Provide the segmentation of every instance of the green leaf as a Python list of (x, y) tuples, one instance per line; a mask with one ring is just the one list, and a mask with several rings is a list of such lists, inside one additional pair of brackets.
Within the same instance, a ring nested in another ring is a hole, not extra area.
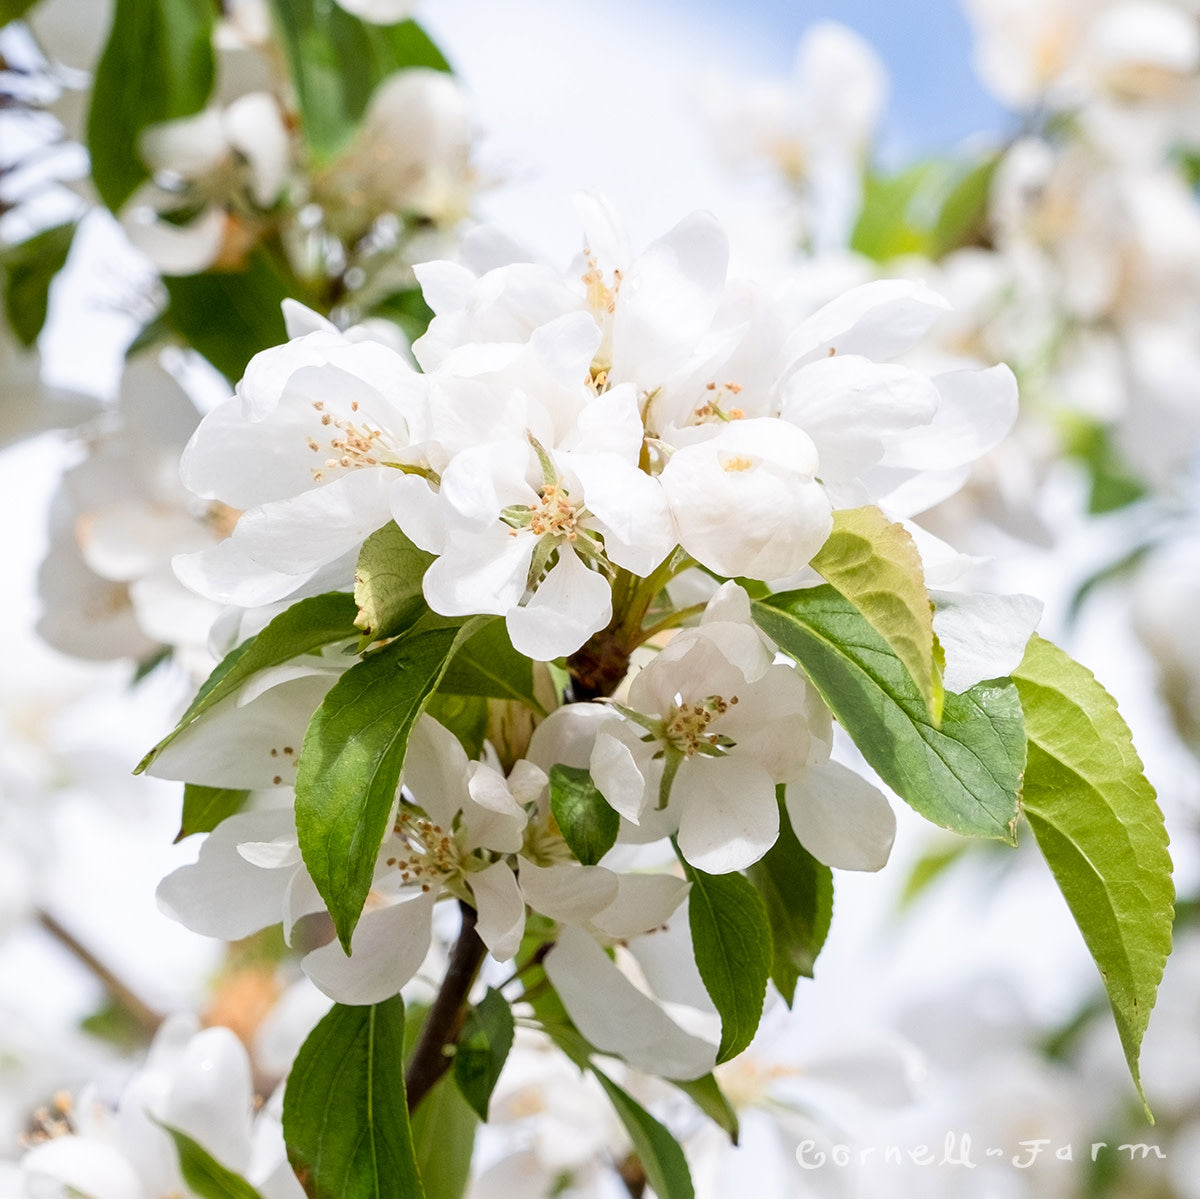
[(283, 1128), (289, 1159), (310, 1199), (423, 1199), (424, 1193), (417, 1167), (404, 1085), (404, 1004), (399, 995), (378, 1004), (366, 1006), (335, 1005), (303, 1043), (287, 1082), (283, 1106)]
[(422, 577), (435, 556), (416, 547), (394, 522), (390, 522), (365, 539), (356, 564), (354, 596), (359, 611), (354, 622), (367, 642), (390, 638), (411, 627), (427, 609), (422, 592)]
[(621, 1088), (593, 1065), (592, 1070), (629, 1135), (650, 1185), (659, 1199), (694, 1199), (694, 1189), (686, 1159), (678, 1142), (665, 1127)]
[(513, 649), (504, 618), (496, 617), (489, 620), (462, 645), (452, 661), (441, 686), (444, 691), (459, 694), (518, 701), (527, 705), (540, 715), (546, 715), (544, 706), (535, 695), (534, 669), (532, 661)]
[(282, 300), (298, 293), (299, 286), (261, 246), (249, 254), (245, 268), (237, 271), (214, 271), (187, 276), (170, 276), (162, 278), (170, 303), (162, 319), (233, 384), (241, 378), (250, 359), (258, 352), (288, 340), (281, 308)]
[(450, 1076), (445, 1074), (427, 1093), (411, 1118), (418, 1171), (424, 1187), (425, 1199), (460, 1199), (465, 1194), (470, 1178), (472, 1156), (479, 1118), (459, 1092)]
[(175, 1146), (182, 1175), (189, 1189), (202, 1199), (261, 1199), (260, 1193), (242, 1177), (221, 1164), (200, 1144), (181, 1130), (159, 1121), (161, 1127), (171, 1136)]
[(891, 178), (870, 173), (864, 181), (863, 200), (857, 221), (851, 235), (851, 249), (878, 262), (883, 262), (902, 255), (926, 252), (929, 241), (927, 214), (921, 212), (921, 198), (928, 192), (940, 165), (926, 162), (916, 164)]
[(832, 535), (811, 563), (820, 575), (857, 608), (874, 630), (885, 640), (917, 684), (935, 725), (939, 723), (945, 694), (934, 660), (933, 608), (926, 588), (920, 556), (910, 534), (899, 524), (891, 522), (877, 507), (866, 507), (835, 511)]
[(984, 681), (963, 694), (946, 693), (940, 728), (932, 725), (919, 690), (901, 661), (850, 602), (826, 585), (777, 595), (751, 605), (757, 624), (787, 653), (796, 659), (874, 770), (892, 790), (930, 821), (964, 835), (998, 838), (1013, 845), (1025, 751), (1025, 734), (1020, 702), (1014, 685), (1008, 680)]
[(481, 758), (488, 733), (489, 713), (488, 702), (485, 698), (476, 696), (461, 696), (438, 691), (428, 701), (426, 712), (456, 736), (470, 760), (477, 760)]
[(468, 625), (413, 630), (359, 661), (338, 680), (314, 715), (305, 736), (296, 778), (296, 818), (298, 838), (305, 864), (332, 917), (343, 947), (349, 952), (350, 940), (364, 905), (395, 797), (411, 731), (437, 686), (456, 647), (474, 626)]
[(731, 1059), (747, 1047), (757, 1031), (772, 963), (771, 931), (763, 902), (750, 882), (740, 874), (709, 875), (695, 868), (680, 856), (688, 880), (693, 884), (689, 893), (689, 923), (696, 965), (706, 989), (722, 1020), (722, 1032), (716, 1060), (718, 1064)]
[(940, 845), (925, 852), (913, 865), (906, 878), (897, 900), (897, 907), (901, 912), (908, 908), (939, 878), (966, 854), (971, 843), (959, 838), (948, 845)]
[(214, 80), (213, 28), (216, 8), (211, 0), (117, 0), (112, 28), (96, 71), (87, 126), (87, 141), (93, 181), (105, 204), (116, 213), (150, 172), (137, 154), (138, 135), (149, 125), (198, 113), (206, 105)]
[(677, 1088), (689, 1096), (695, 1104), (727, 1134), (734, 1145), (738, 1144), (740, 1133), (738, 1117), (736, 1111), (721, 1089), (714, 1075), (710, 1073), (698, 1079), (692, 1080), (668, 1080)]
[(489, 1101), (513, 1043), (515, 1027), (511, 1008), (499, 991), (489, 987), (484, 997), (467, 1015), (454, 1057), (454, 1079), (462, 1095), (483, 1121), (487, 1121)]
[(133, 772), (142, 773), (168, 744), (218, 702), (232, 695), (254, 674), (353, 635), (354, 601), (348, 593), (334, 592), (300, 600), (271, 621), (263, 630), (231, 651), (213, 671), (181, 718), (175, 729), (150, 750)]
[(1147, 487), (1125, 460), (1112, 435), (1111, 429), (1096, 420), (1071, 416), (1064, 419), (1063, 435), (1067, 454), (1078, 462), (1087, 473), (1090, 484), (1088, 511), (1092, 515), (1101, 515), (1129, 505), (1146, 496)]
[(198, 784), (186, 783), (184, 789), (183, 806), (180, 830), (175, 839), (175, 843), (192, 834), (211, 831), (226, 818), (241, 811), (248, 800), (251, 791), (203, 786)]
[(429, 37), (412, 20), (388, 26), (365, 23), (329, 0), (270, 0), (276, 22), (286, 52), (300, 110), (302, 133), (316, 166), (324, 166), (348, 147), (378, 85), (391, 74), (403, 68), (419, 66), (448, 71), (449, 65)]
[(66, 262), (77, 226), (71, 222), (45, 229), (22, 242), (4, 248), (0, 261), (4, 276), (4, 301), (9, 323), (19, 340), (28, 347), (34, 344), (45, 322), (48, 306), (50, 284)]
[(390, 320), (400, 328), (410, 343), (423, 336), (434, 316), (419, 287), (413, 287), (392, 293), (377, 302), (370, 308), (370, 315)]
[(1138, 1055), (1171, 945), (1174, 894), (1167, 835), (1162, 815), (1116, 703), (1089, 671), (1051, 643), (1034, 635), (1014, 676), (1023, 704), (1029, 740), (1029, 755), (1022, 804), (1034, 834), (1103, 978), (1131, 1074), (1141, 1095)]
[(21, 17), (37, 0), (0, 0), (0, 26)]
[(772, 848), (746, 871), (747, 877), (762, 899), (770, 926), (772, 949), (771, 978), (787, 1005), (791, 1008), (799, 976), (812, 978), (815, 961), (826, 939), (831, 924), (833, 904), (833, 882), (831, 870), (808, 853), (796, 838), (783, 799), (783, 790), (779, 787), (780, 833)]
[(931, 255), (938, 260), (956, 249), (983, 243), (987, 235), (990, 189), (1000, 158), (999, 154), (992, 154), (969, 170), (951, 187), (943, 202), (931, 235)]
[(548, 773), (552, 813), (567, 844), (578, 860), (585, 866), (595, 865), (615, 843), (621, 819), (597, 789), (587, 769), (555, 764)]

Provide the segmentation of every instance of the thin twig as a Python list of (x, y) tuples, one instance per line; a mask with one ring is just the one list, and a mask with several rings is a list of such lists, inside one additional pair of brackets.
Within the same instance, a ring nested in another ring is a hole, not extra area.
[(462, 923), (459, 937), (454, 947), (448, 968), (438, 993), (430, 1009), (406, 1073), (406, 1086), (409, 1111), (414, 1112), (422, 1100), (448, 1069), (452, 1056), (445, 1051), (456, 1044), (464, 1021), (468, 993), (486, 954), (486, 948), (476, 930), (477, 914), (474, 908), (460, 901)]
[(104, 987), (112, 1002), (128, 1014), (147, 1037), (152, 1037), (164, 1020), (163, 1015), (153, 1009), (53, 916), (44, 910), (40, 910), (35, 914), (38, 924), (88, 969)]

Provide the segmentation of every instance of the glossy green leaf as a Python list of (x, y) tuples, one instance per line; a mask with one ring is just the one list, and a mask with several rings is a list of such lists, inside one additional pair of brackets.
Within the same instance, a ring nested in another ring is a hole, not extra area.
[(418, 548), (392, 521), (365, 539), (356, 564), (354, 595), (358, 610), (354, 624), (369, 642), (394, 636), (412, 626), (427, 609), (422, 592), (423, 576), (435, 556)]
[(747, 877), (763, 901), (771, 931), (772, 953), (771, 978), (787, 1005), (791, 1007), (799, 977), (812, 978), (816, 959), (826, 939), (831, 924), (833, 904), (832, 871), (807, 852), (795, 836), (780, 789), (780, 833), (772, 848), (746, 871)]
[(761, 1019), (766, 986), (772, 965), (771, 931), (764, 905), (752, 884), (740, 874), (708, 875), (682, 859), (686, 877), (692, 884), (689, 894), (689, 922), (696, 965), (706, 989), (723, 1022), (717, 1063), (733, 1058), (751, 1043)]
[(1030, 744), (1022, 805), (1040, 847), (1093, 956), (1105, 984), (1132, 1077), (1141, 1092), (1138, 1056), (1171, 945), (1174, 894), (1167, 834), (1160, 809), (1116, 703), (1089, 671), (1052, 644), (1034, 635), (1014, 676), (1024, 708)]
[(1017, 688), (1010, 681), (994, 680), (979, 684), (963, 694), (946, 693), (940, 728), (932, 724), (917, 685), (888, 645), (848, 601), (827, 585), (777, 595), (752, 604), (755, 621), (784, 651), (796, 659), (871, 766), (896, 793), (930, 821), (964, 835), (998, 838), (1014, 845), (1019, 793), (1025, 761), (1025, 731)]
[(289, 1159), (310, 1199), (425, 1199), (418, 1171), (405, 1091), (404, 1070), (405, 1019), (402, 998), (396, 996), (382, 1003), (366, 1006), (335, 1005), (304, 1041), (287, 1081), (283, 1106), (283, 1129)]
[(648, 1182), (659, 1199), (694, 1199), (694, 1189), (686, 1159), (678, 1142), (665, 1127), (621, 1088), (593, 1065), (592, 1070), (629, 1135)]
[(93, 182), (106, 205), (116, 213), (149, 173), (137, 152), (138, 134), (152, 124), (195, 114), (205, 106), (213, 86), (214, 58), (212, 39), (216, 8), (211, 0), (116, 0), (113, 23), (95, 75), (87, 126), (87, 139)]
[(511, 1007), (498, 990), (489, 987), (483, 999), (468, 1012), (457, 1046), (454, 1058), (454, 1079), (463, 1097), (483, 1121), (487, 1121), (489, 1101), (513, 1043), (515, 1028)]
[(386, 833), (412, 729), (437, 686), (453, 652), (472, 626), (417, 628), (362, 659), (338, 680), (314, 715), (306, 733), (298, 765), (296, 785), (296, 826), (305, 864), (332, 917), (346, 952), (369, 891), (379, 848)]
[(488, 702), (484, 697), (456, 695), (438, 691), (429, 700), (426, 709), (427, 713), (455, 735), (470, 759), (475, 760), (480, 758), (488, 736), (489, 714)]
[(388, 26), (365, 23), (329, 0), (270, 0), (287, 57), (300, 111), (302, 133), (316, 166), (323, 166), (348, 147), (378, 85), (395, 71), (412, 66), (449, 70), (446, 60), (428, 36), (411, 20)]
[(254, 674), (353, 635), (353, 621), (356, 609), (353, 599), (348, 593), (333, 592), (300, 600), (275, 618), (260, 632), (232, 650), (213, 671), (183, 715), (175, 729), (150, 750), (135, 769), (135, 773), (142, 773), (171, 741), (217, 703), (233, 694)]
[(545, 715), (544, 707), (535, 694), (534, 667), (532, 661), (513, 648), (503, 618), (496, 617), (488, 620), (462, 645), (452, 661), (441, 686), (444, 691), (465, 695), (475, 695), (524, 703), (540, 714)]
[(549, 772), (551, 810), (567, 844), (578, 860), (585, 866), (596, 865), (614, 844), (619, 830), (620, 817), (599, 792), (586, 769), (557, 764)]
[(180, 829), (175, 839), (176, 843), (186, 837), (197, 833), (210, 832), (226, 818), (240, 812), (245, 806), (251, 793), (247, 790), (211, 787), (189, 783), (184, 786), (183, 806)]
[(926, 588), (920, 555), (910, 534), (902, 525), (890, 521), (876, 506), (836, 510), (832, 534), (812, 562), (813, 568), (856, 608), (895, 653), (918, 686), (935, 725), (940, 722), (944, 691), (934, 656), (933, 608)]
[(242, 1177), (221, 1164), (200, 1144), (181, 1130), (166, 1124), (160, 1126), (170, 1135), (176, 1150), (181, 1173), (189, 1189), (202, 1199), (261, 1199), (259, 1192)]
[(288, 340), (281, 308), (282, 300), (299, 295), (298, 285), (273, 257), (260, 247), (250, 254), (242, 270), (213, 271), (187, 276), (169, 276), (162, 279), (170, 301), (162, 320), (234, 384), (241, 378), (250, 359), (259, 352)]
[(46, 321), (51, 282), (66, 262), (77, 226), (72, 222), (42, 230), (24, 241), (4, 248), (0, 256), (0, 265), (4, 278), (4, 302), (9, 324), (20, 341), (28, 347), (34, 344)]

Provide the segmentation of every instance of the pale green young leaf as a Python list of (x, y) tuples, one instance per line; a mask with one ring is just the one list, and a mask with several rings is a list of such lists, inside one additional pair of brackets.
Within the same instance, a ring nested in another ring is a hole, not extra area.
[(103, 201), (114, 212), (118, 212), (149, 172), (137, 152), (138, 136), (149, 125), (198, 113), (209, 99), (214, 77), (213, 29), (217, 6), (207, 0), (117, 0), (112, 26), (96, 71), (87, 125), (87, 147), (90, 155), (92, 180)]
[(946, 693), (941, 726), (935, 728), (912, 677), (887, 644), (850, 602), (826, 585), (777, 595), (751, 605), (756, 623), (787, 653), (796, 659), (868, 762), (891, 789), (931, 822), (964, 835), (995, 838), (1014, 844), (1018, 801), (1025, 760), (1025, 733), (1020, 701), (1014, 684), (1006, 680), (984, 681), (963, 694)]
[(628, 1133), (647, 1180), (659, 1199), (694, 1199), (694, 1189), (686, 1159), (678, 1142), (665, 1127), (621, 1088), (593, 1065), (592, 1069)]
[(836, 510), (832, 534), (812, 562), (813, 568), (858, 610), (875, 631), (884, 639), (915, 681), (936, 726), (940, 721), (944, 695), (940, 673), (934, 661), (933, 610), (925, 584), (920, 555), (910, 534), (902, 526), (889, 520), (876, 506)]
[(417, 1165), (405, 1091), (404, 1070), (405, 1009), (400, 995), (378, 1004), (366, 1006), (335, 1005), (309, 1035), (298, 1053), (286, 1085), (283, 1107), (283, 1130), (289, 1159), (309, 1199), (425, 1199)]
[(424, 1190), (425, 1199), (462, 1199), (470, 1181), (472, 1155), (480, 1119), (459, 1091), (450, 1075), (446, 1074), (428, 1091), (411, 1117), (411, 1123), (418, 1171)]
[(468, 1012), (456, 1049), (453, 1066), (454, 1080), (463, 1097), (483, 1121), (487, 1121), (489, 1101), (514, 1040), (515, 1027), (511, 1007), (498, 990), (490, 987), (483, 998)]
[(264, 629), (232, 650), (212, 672), (172, 732), (151, 749), (135, 769), (135, 773), (142, 773), (169, 743), (217, 703), (233, 694), (254, 674), (335, 642), (353, 636), (354, 598), (347, 593), (333, 592), (300, 600), (271, 621)]
[(170, 1125), (161, 1124), (162, 1128), (169, 1134), (175, 1146), (181, 1173), (189, 1189), (202, 1199), (262, 1199), (258, 1191), (242, 1177), (219, 1162), (201, 1145), (186, 1133)]
[(350, 940), (369, 892), (379, 848), (386, 833), (412, 729), (433, 694), (455, 649), (474, 626), (418, 627), (361, 660), (338, 680), (314, 715), (306, 733), (298, 765), (296, 784), (296, 828), (304, 862), (332, 917), (342, 944), (349, 953)]
[(354, 622), (368, 642), (392, 637), (412, 626), (426, 610), (422, 589), (423, 574), (435, 556), (418, 548), (392, 521), (366, 538), (359, 554), (355, 571), (354, 597), (359, 611)]
[(1132, 1078), (1141, 1094), (1138, 1055), (1171, 945), (1174, 896), (1167, 833), (1156, 799), (1115, 701), (1086, 669), (1053, 644), (1034, 635), (1014, 676), (1025, 712), (1030, 747), (1022, 805), (1040, 847), (1076, 921), (1104, 981)]
[(687, 878), (692, 884), (688, 899), (690, 931), (696, 965), (706, 989), (722, 1020), (721, 1040), (717, 1053), (717, 1063), (729, 1060), (747, 1047), (756, 1033), (761, 1018), (767, 982), (772, 966), (771, 932), (763, 902), (753, 886), (741, 874), (708, 875), (681, 859)]
[(828, 935), (833, 911), (833, 882), (831, 870), (808, 853), (796, 838), (783, 799), (780, 787), (780, 833), (775, 843), (762, 858), (747, 869), (746, 875), (763, 901), (771, 931), (772, 955), (771, 978), (786, 1004), (791, 1007), (799, 977), (812, 978), (816, 959)]
[(598, 791), (587, 769), (555, 764), (549, 772), (551, 810), (567, 844), (578, 860), (585, 866), (596, 865), (615, 843), (621, 818)]

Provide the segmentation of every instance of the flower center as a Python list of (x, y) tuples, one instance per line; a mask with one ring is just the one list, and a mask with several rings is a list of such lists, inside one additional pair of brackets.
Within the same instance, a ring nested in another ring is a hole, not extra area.
[(719, 386), (716, 382), (709, 382), (705, 388), (706, 395), (703, 402), (694, 409), (692, 418), (695, 423), (724, 422), (743, 419), (745, 415), (743, 408), (735, 406), (727, 406), (727, 396), (732, 400), (742, 392), (742, 385), (735, 382), (727, 382)]
[(394, 827), (395, 834), (405, 842), (409, 851), (407, 856), (386, 858), (386, 864), (399, 870), (402, 883), (419, 886), (423, 892), (429, 892), (435, 884), (440, 884), (444, 879), (461, 873), (460, 856), (453, 837), (427, 818), (402, 810)]
[[(325, 410), (324, 401), (313, 401), (313, 408), (321, 413), (321, 425), (328, 430), (328, 440), (324, 442), (310, 435), (306, 440), (311, 452), (328, 454), (322, 466), (311, 471), (314, 481), (319, 482), (323, 480), (327, 472), (339, 469), (351, 469), (389, 464), (384, 430), (337, 416)], [(355, 400), (351, 405), (352, 411), (357, 412), (360, 405)]]
[(565, 489), (555, 484), (546, 484), (539, 494), (539, 502), (529, 508), (529, 530), (538, 536), (549, 535), (566, 537), (568, 541), (576, 541), (578, 512)]
[(727, 700), (718, 695), (711, 695), (696, 703), (679, 703), (670, 717), (664, 722), (663, 737), (672, 747), (686, 756), (691, 757), (699, 753), (708, 756), (718, 756), (735, 744), (727, 736), (707, 731), (713, 720), (722, 715), (739, 702), (737, 696), (732, 696)]

